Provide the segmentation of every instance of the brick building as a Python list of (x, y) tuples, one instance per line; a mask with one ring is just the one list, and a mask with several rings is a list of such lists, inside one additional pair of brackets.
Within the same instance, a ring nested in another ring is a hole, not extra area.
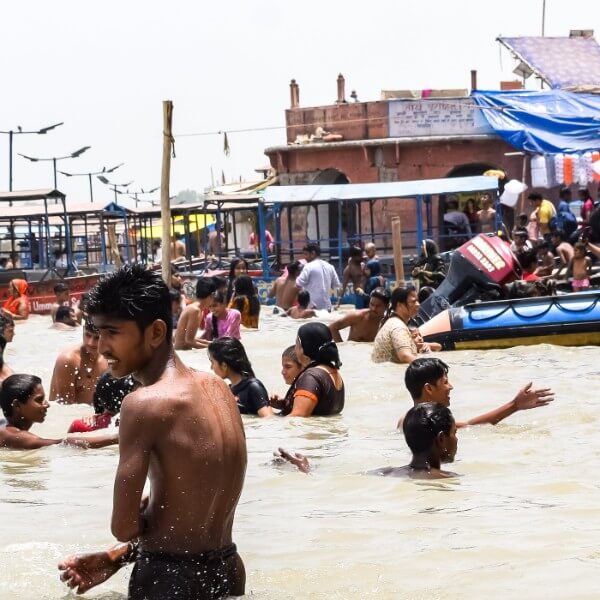
[[(511, 178), (521, 179), (523, 175), (523, 157), (493, 132), (465, 90), (426, 90), (419, 99), (409, 92), (382, 92), (383, 100), (363, 102), (345, 100), (344, 77), (340, 75), (337, 82), (338, 94), (335, 104), (304, 108), (299, 106), (299, 86), (293, 79), (290, 85), (291, 105), (286, 112), (286, 144), (268, 148), (264, 151), (277, 173), (280, 185), (367, 183), (479, 175), (490, 169), (502, 169)], [(391, 199), (377, 201), (372, 232), (368, 205), (345, 205), (342, 214), (342, 226), (349, 238), (357, 233), (367, 237), (373, 233), (383, 246), (389, 246), (390, 219), (397, 214), (401, 217), (408, 247), (413, 244), (416, 216), (413, 202)], [(335, 238), (338, 226), (338, 210), (331, 205), (325, 226), (321, 215), (322, 231), (329, 229), (329, 238)], [(437, 227), (445, 208), (444, 197), (433, 198), (433, 218)], [(299, 223), (294, 228), (303, 229), (303, 224)], [(461, 205), (468, 198), (460, 197)]]

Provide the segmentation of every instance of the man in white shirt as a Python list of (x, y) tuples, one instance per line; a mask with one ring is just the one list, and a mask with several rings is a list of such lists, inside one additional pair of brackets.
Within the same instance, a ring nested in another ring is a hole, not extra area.
[(318, 245), (310, 242), (303, 250), (307, 263), (303, 268), (296, 281), (297, 286), (309, 292), (312, 307), (318, 310), (323, 309), (330, 311), (332, 306), (331, 301), (331, 289), (337, 294), (340, 287), (340, 282), (334, 267), (327, 262), (320, 259), (320, 249)]

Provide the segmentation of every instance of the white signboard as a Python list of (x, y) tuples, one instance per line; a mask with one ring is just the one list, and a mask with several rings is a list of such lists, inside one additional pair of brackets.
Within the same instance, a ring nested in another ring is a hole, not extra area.
[(398, 100), (389, 101), (389, 137), (403, 137), (449, 135), (460, 135), (494, 133), (491, 128), (471, 98), (446, 98), (442, 99)]

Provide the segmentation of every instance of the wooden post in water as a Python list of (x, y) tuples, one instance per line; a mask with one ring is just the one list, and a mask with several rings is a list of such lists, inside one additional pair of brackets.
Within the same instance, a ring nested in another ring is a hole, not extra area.
[(172, 123), (173, 103), (169, 99), (163, 102), (163, 149), (161, 183), (161, 213), (162, 235), (162, 276), (167, 286), (170, 286), (171, 272), (171, 264), (170, 260), (171, 248), (171, 223), (170, 200), (170, 175), (171, 155), (173, 138), (172, 135)]
[(392, 240), (394, 260), (394, 264), (396, 276), (396, 287), (404, 287), (405, 283), (403, 259), (402, 241), (401, 220), (399, 216), (394, 216), (391, 223), (392, 229)]

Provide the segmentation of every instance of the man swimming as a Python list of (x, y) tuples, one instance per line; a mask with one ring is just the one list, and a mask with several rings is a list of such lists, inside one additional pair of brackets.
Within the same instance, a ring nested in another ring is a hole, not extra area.
[(98, 349), (99, 331), (87, 320), (83, 329), (83, 341), (81, 345), (69, 348), (61, 352), (56, 360), (53, 372), (50, 389), (50, 401), (56, 401), (68, 404), (79, 403), (92, 404), (95, 387), (99, 376), (108, 369), (108, 364), (105, 358), (99, 354)]
[[(81, 592), (107, 579), (126, 561), (135, 562), (129, 585), (129, 600), (201, 600), (243, 595), (245, 586), (244, 566), (232, 541), (232, 526), (244, 479), (247, 455), (243, 427), (236, 401), (224, 381), (213, 375), (196, 371), (185, 366), (174, 351), (172, 344), (172, 323), (168, 289), (157, 273), (133, 265), (125, 267), (102, 280), (90, 294), (87, 311), (100, 333), (99, 350), (108, 361), (113, 376), (119, 378), (131, 374), (142, 386), (127, 396), (121, 406), (119, 463), (115, 479), (112, 532), (123, 544), (109, 551), (69, 557), (61, 562), (62, 579)], [(151, 486), (150, 498), (141, 498), (147, 475)]]
[[(419, 479), (436, 479), (453, 477), (457, 474), (440, 469), (442, 463), (453, 462), (457, 449), (457, 427), (453, 416), (449, 408), (439, 403), (420, 403), (410, 409), (404, 418), (403, 429), (405, 440), (412, 453), (412, 458), (409, 464), (401, 467), (385, 467), (368, 471), (367, 474), (391, 477), (401, 477)], [(310, 473), (310, 464), (306, 456), (299, 453), (291, 454), (280, 447), (275, 459), (282, 459), (294, 465), (302, 472)]]
[[(417, 358), (407, 368), (405, 372), (405, 384), (416, 406), (422, 403), (434, 402), (450, 406), (450, 393), (453, 388), (448, 379), (448, 365), (443, 361), (437, 358)], [(456, 423), (458, 428), (472, 425), (487, 424), (495, 425), (515, 412), (545, 406), (553, 401), (554, 397), (551, 388), (534, 389), (531, 382), (518, 391), (513, 400), (493, 410), (466, 421)], [(397, 426), (401, 427), (401, 419)]]
[(335, 342), (343, 342), (340, 331), (346, 328), (350, 327), (347, 341), (364, 342), (373, 342), (376, 336), (390, 300), (390, 293), (382, 287), (378, 287), (371, 292), (369, 299), (369, 304), (368, 308), (351, 311), (329, 325), (329, 328)]
[(0, 429), (0, 447), (15, 449), (30, 450), (63, 443), (84, 448), (98, 448), (117, 443), (118, 439), (118, 432), (114, 431), (87, 436), (83, 435), (71, 435), (58, 439), (43, 438), (29, 431), (34, 423), (42, 423), (45, 419), (49, 406), (40, 378), (34, 375), (20, 374), (14, 374), (4, 380), (0, 389), (0, 405), (7, 421)]

